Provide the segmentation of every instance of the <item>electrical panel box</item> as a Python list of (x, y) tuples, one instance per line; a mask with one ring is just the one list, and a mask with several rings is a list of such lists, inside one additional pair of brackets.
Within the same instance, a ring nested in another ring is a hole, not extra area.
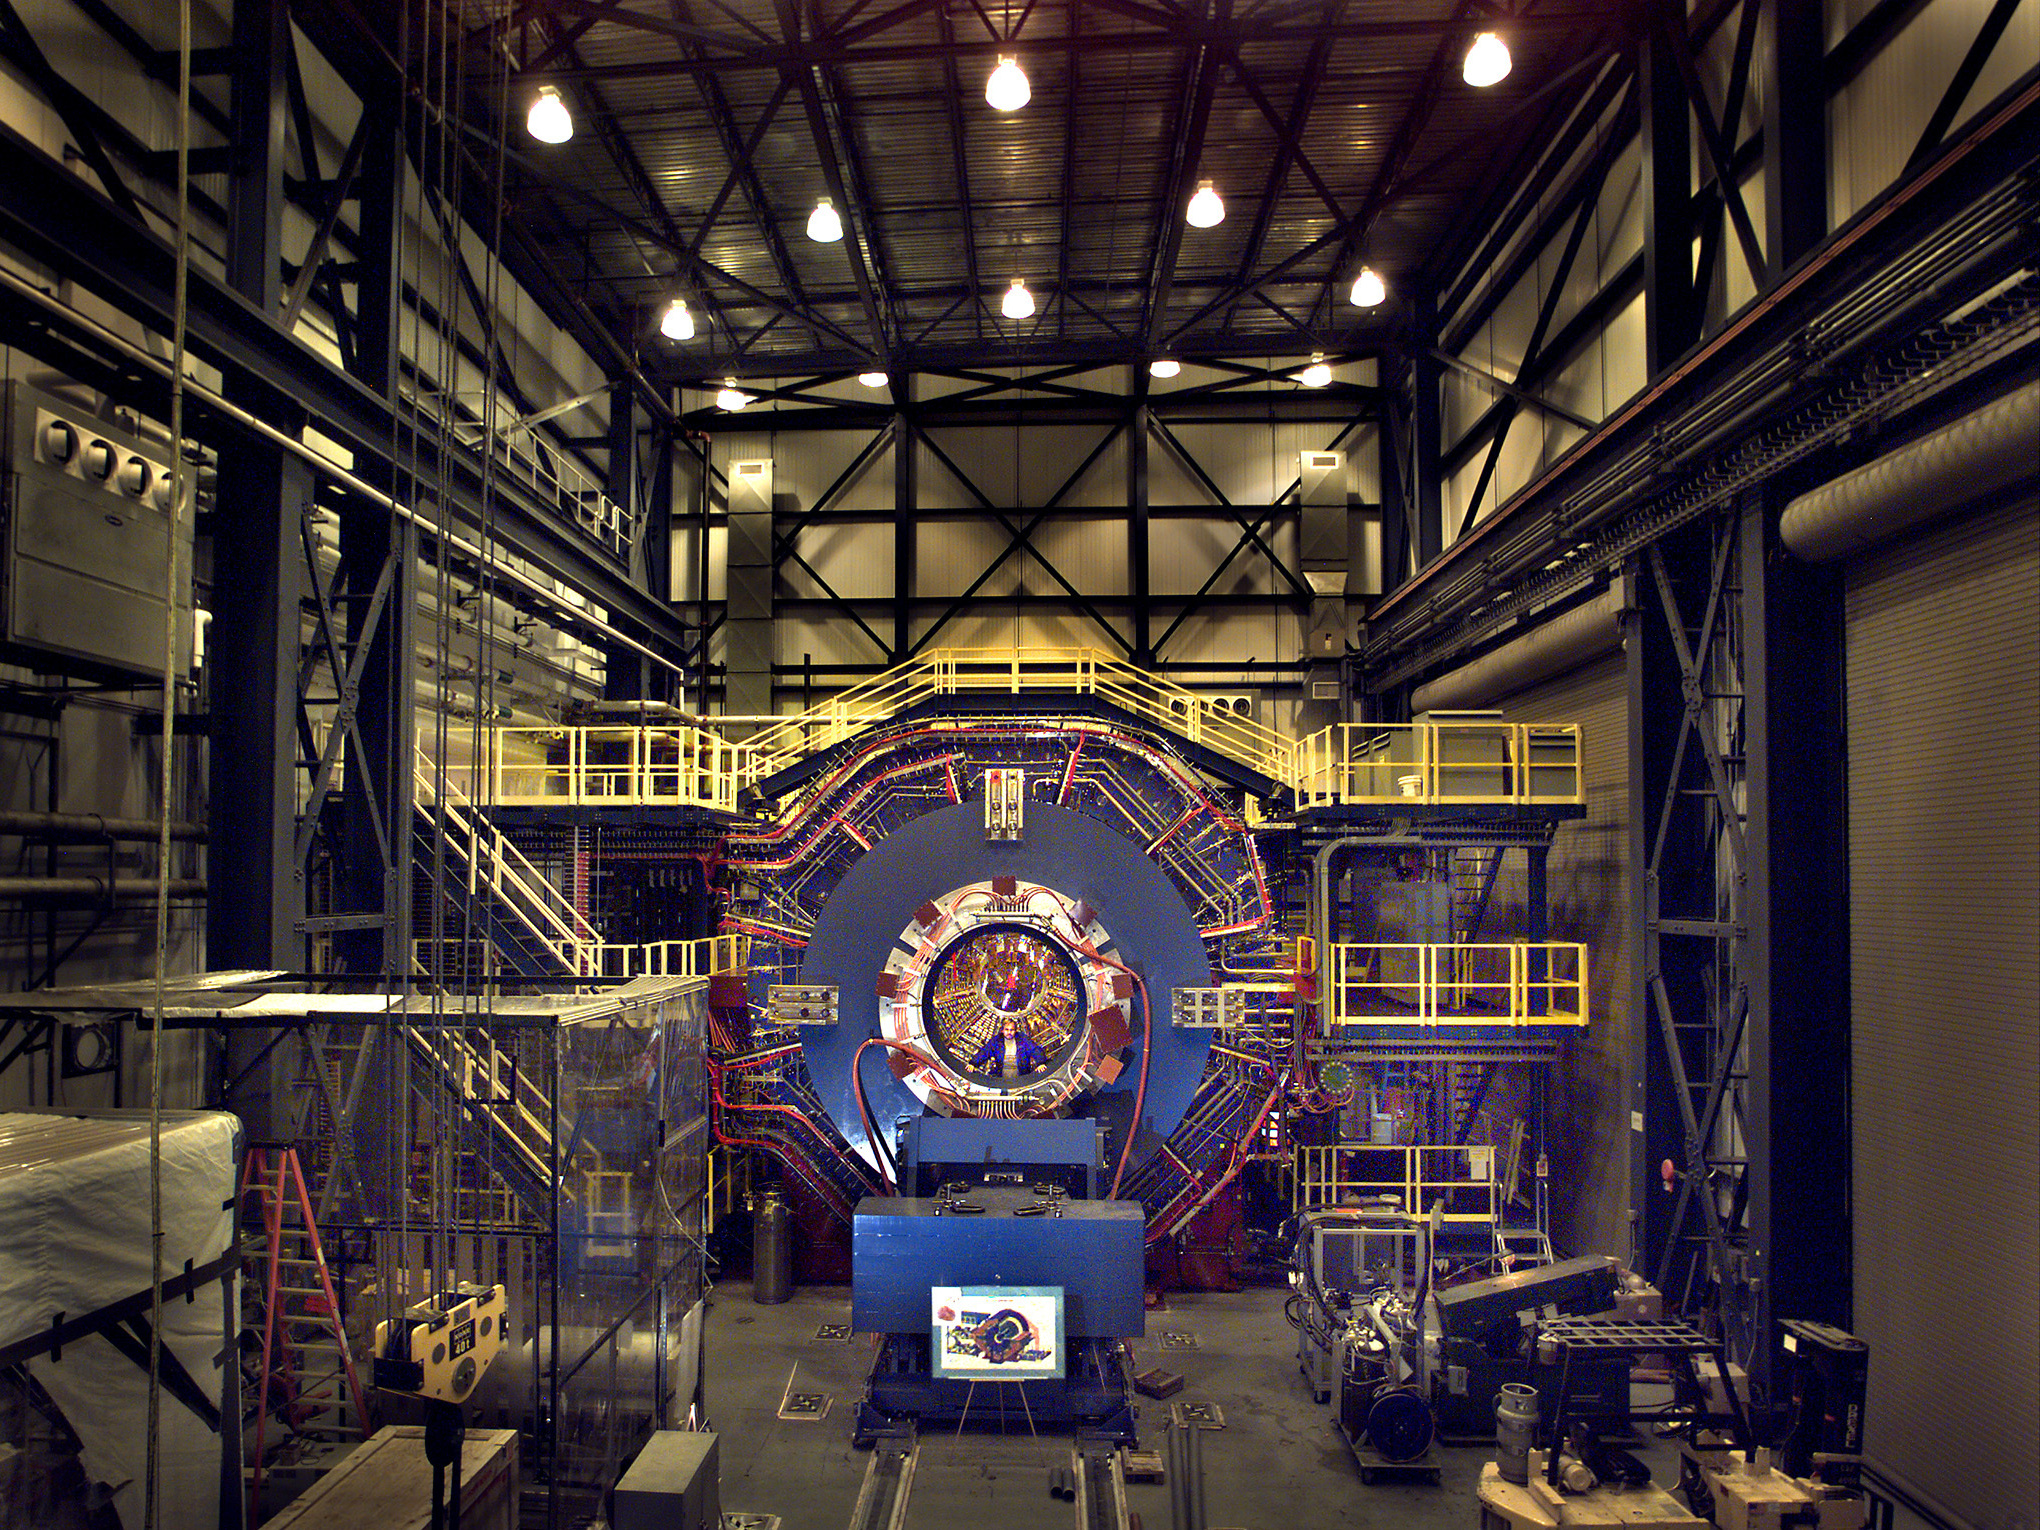
[[(171, 670), (177, 678), (188, 677), (192, 666), (192, 523), (189, 477), (180, 503), (172, 505), (171, 452), (93, 416), (78, 405), (16, 381), (6, 387), (4, 436), (5, 483), (0, 485), (0, 518), (5, 518), (0, 550), (0, 651), (33, 668), (119, 680), (161, 677), (166, 626), (166, 583), (175, 590), (176, 621)], [(166, 560), (175, 559), (175, 580), (166, 581)]]
[(720, 1530), (721, 1521), (717, 1435), (712, 1432), (657, 1430), (614, 1488), (610, 1521), (615, 1530)]
[(985, 794), (985, 838), (988, 842), (1017, 841), (1022, 838), (1025, 791), (1024, 773), (1017, 769), (991, 769), (984, 772)]

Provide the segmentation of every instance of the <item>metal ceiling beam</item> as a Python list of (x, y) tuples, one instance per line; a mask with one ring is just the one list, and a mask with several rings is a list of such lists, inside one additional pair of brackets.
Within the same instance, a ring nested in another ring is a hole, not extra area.
[[(1146, 284), (1141, 331), (1144, 349), (1154, 351), (1168, 308), (1186, 222), (1183, 210), (1197, 177), (1224, 55), (1218, 49), (1201, 45), (1186, 62), (1184, 100), (1170, 166), (1158, 215), (1158, 225)], [(1211, 0), (1221, 14), (1229, 8), (1229, 0)]]
[[(1080, 127), (1079, 103), (1083, 97), (1081, 74), (1082, 56), (1079, 46), (1081, 0), (1069, 0), (1065, 68), (1065, 101), (1060, 188), (1060, 219), (1055, 290), (1059, 297), (1069, 292), (1074, 210), (1078, 206), (1076, 177), (1078, 161), (1077, 147)], [(1063, 301), (1057, 303), (1057, 339), (1067, 339), (1071, 303)]]
[[(719, 78), (710, 73), (695, 76), (696, 87), (729, 168), (729, 177), (711, 210), (687, 245), (688, 263), (693, 265), (734, 184), (741, 187), (756, 230), (795, 309), (812, 307), (778, 226), (771, 201), (757, 177), (753, 156), (757, 146), (775, 118), (790, 84), (783, 80), (748, 137), (739, 134), (734, 113)], [(669, 0), (675, 19), (692, 22), (690, 0)], [(811, 323), (807, 325), (818, 343), (824, 343), (824, 331)], [(698, 45), (682, 45), (700, 52)]]
[(1335, 290), (1378, 213), (1392, 193), (1427, 125), (1445, 81), (1450, 78), (1462, 48), (1463, 26), (1473, 8), (1473, 0), (1461, 0), (1454, 10), (1455, 29), (1442, 34), (1415, 96), (1385, 154), (1364, 200), (1348, 222), (1325, 276), (1324, 287), (1308, 318), (1312, 328), (1320, 324), (1319, 313), (1327, 323), (1335, 300)]
[[(563, 278), (516, 219), (504, 219), (500, 255), (511, 274), (528, 290), (554, 323), (612, 376), (631, 379), (651, 418), (668, 425), (672, 417), (667, 399), (643, 375), (633, 354), (621, 347), (582, 297)], [(407, 92), (413, 88), (410, 68), (391, 53), (388, 39), (360, 14), (352, 0), (330, 0), (326, 4), (303, 7), (293, 18), (344, 82), (363, 100), (379, 98), (384, 84), (392, 78)], [(497, 135), (463, 122), (462, 135), (474, 135), (491, 156), (500, 150), (514, 162)], [(460, 148), (460, 171), (479, 187), (490, 184), (474, 154)]]
[[(1253, 18), (1201, 22), (1105, 0), (1090, 0), (1095, 6), (1147, 22), (1154, 30), (1105, 33), (1086, 40), (1086, 51), (1102, 56), (1211, 46), (1225, 51), (1310, 45), (1326, 34), (1336, 41), (1371, 41), (1415, 37), (1455, 38), (1466, 30), (1463, 19), (1346, 21), (1330, 25), (1268, 23)], [(940, 42), (862, 45), (865, 30), (821, 35), (796, 42), (741, 44), (725, 33), (701, 38), (725, 50), (718, 56), (649, 58), (572, 70), (553, 68), (543, 74), (548, 83), (654, 80), (707, 71), (779, 71), (808, 67), (847, 67), (940, 59), (948, 52)], [(1599, 28), (1608, 20), (1604, 9), (1585, 9), (1515, 17), (1512, 31), (1570, 33)], [(959, 46), (964, 57), (989, 61), (997, 52), (1042, 56), (1066, 50), (1066, 36), (1044, 34)], [(641, 14), (630, 14), (629, 24), (686, 42), (694, 37), (651, 22)], [(935, 0), (909, 7), (915, 14), (934, 8)], [(575, 10), (568, 0), (561, 0), (560, 11)]]
[[(870, 335), (868, 355), (883, 359), (889, 351), (888, 338), (865, 259), (859, 230), (867, 211), (856, 203), (847, 186), (836, 136), (817, 81), (815, 65), (800, 65), (795, 70), (796, 83), (806, 109), (814, 148), (827, 185), (844, 224), (843, 243)], [(797, 43), (801, 35), (801, 15), (794, 0), (774, 0), (788, 43)]]
[[(974, 329), (982, 337), (984, 308), (975, 226), (975, 211), (971, 194), (966, 130), (962, 110), (963, 92), (954, 51), (945, 56), (944, 65), (947, 87), (946, 108), (953, 174), (961, 217), (966, 276), (970, 288), (981, 296), (971, 307)], [(937, 16), (944, 45), (953, 49), (955, 39), (952, 18), (946, 6)], [(1066, 274), (1067, 247), (1067, 202), (1064, 235), (1058, 269)]]

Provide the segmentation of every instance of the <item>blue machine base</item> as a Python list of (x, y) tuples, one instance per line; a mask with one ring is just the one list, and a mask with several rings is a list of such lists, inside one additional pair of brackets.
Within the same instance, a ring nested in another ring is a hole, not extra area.
[(967, 1381), (933, 1375), (926, 1334), (887, 1334), (879, 1350), (853, 1425), (853, 1444), (862, 1449), (908, 1420), (917, 1428), (942, 1425), (1025, 1434), (1031, 1425), (1035, 1432), (1065, 1430), (1134, 1447), (1137, 1443), (1132, 1381), (1124, 1347), (1112, 1340), (1076, 1338), (1068, 1341), (1069, 1372), (1066, 1377), (995, 1383)]

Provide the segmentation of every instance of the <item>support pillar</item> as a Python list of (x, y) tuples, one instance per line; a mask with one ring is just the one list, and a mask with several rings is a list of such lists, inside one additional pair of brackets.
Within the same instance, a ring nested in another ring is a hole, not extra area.
[(912, 410), (912, 379), (904, 375), (894, 378), (893, 387), (897, 408), (894, 427), (894, 578), (892, 612), (892, 641), (888, 662), (895, 665), (905, 662), (913, 648), (911, 612), (917, 573), (918, 437)]
[(1762, 74), (1765, 155), (1764, 190), (1768, 263), (1774, 276), (1786, 270), (1826, 237), (1828, 212), (1825, 58), (1822, 8), (1792, 0), (1762, 0), (1758, 61)]
[(1645, 0), (1644, 31), (1638, 41), (1644, 240), (1646, 353), (1648, 375), (1655, 380), (1694, 345), (1700, 334), (1700, 301), (1694, 285), (1692, 243), (1694, 235), (1690, 113), (1676, 50), (1687, 47), (1685, 9), (1664, 0)]
[[(1153, 650), (1150, 533), (1150, 409), (1144, 401), (1134, 408), (1127, 436), (1128, 587), (1132, 597), (1133, 651), (1129, 658), (1136, 666), (1151, 666), (1154, 661)], [(1136, 382), (1141, 394), (1145, 395), (1146, 375), (1143, 369)]]
[[(648, 575), (645, 540), (640, 522), (641, 499), (637, 457), (640, 420), (634, 391), (628, 380), (611, 384), (606, 493), (627, 526), (638, 528), (631, 541), (629, 558), (631, 579), (642, 586), (647, 583)], [(634, 649), (618, 645), (606, 653), (604, 695), (610, 699), (643, 699), (649, 695), (649, 660)]]
[(1784, 493), (1752, 493), (1742, 508), (1741, 538), (1748, 816), (1746, 927), (1750, 1079), (1746, 1099), (1751, 1277), (1762, 1323), (1750, 1372), (1760, 1394), (1768, 1395), (1777, 1317), (1803, 1317), (1846, 1327), (1851, 1323), (1849, 1192), (1849, 968), (1842, 590), (1839, 566), (1810, 566), (1783, 549), (1776, 534)]
[(1442, 369), (1434, 354), (1438, 325), (1433, 296), (1426, 292), (1417, 299), (1412, 317), (1413, 339), (1409, 361), (1411, 396), (1409, 423), (1411, 438), (1411, 475), (1406, 502), (1418, 571), (1429, 565), (1444, 550), (1443, 528), (1440, 396)]

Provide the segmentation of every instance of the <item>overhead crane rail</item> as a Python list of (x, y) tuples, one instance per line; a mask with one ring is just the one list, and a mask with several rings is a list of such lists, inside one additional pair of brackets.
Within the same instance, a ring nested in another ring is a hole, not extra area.
[(1227, 758), (1293, 791), (1298, 809), (1398, 805), (1563, 807), (1583, 804), (1582, 735), (1578, 725), (1466, 720), (1404, 724), (1337, 724), (1297, 741), (1187, 689), (1090, 648), (936, 649), (799, 713), (769, 717), (725, 716), (637, 726), (521, 727), (493, 729), (482, 781), (470, 785), (495, 806), (676, 806), (732, 813), (746, 788), (932, 700), (993, 694), (1094, 697), (1149, 725)]

